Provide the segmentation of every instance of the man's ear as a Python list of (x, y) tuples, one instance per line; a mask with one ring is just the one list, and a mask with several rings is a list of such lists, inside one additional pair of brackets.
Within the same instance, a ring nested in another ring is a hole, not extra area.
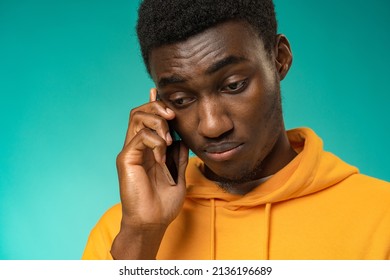
[(283, 34), (279, 34), (276, 36), (275, 49), (275, 65), (277, 70), (279, 74), (280, 80), (283, 80), (287, 74), (291, 66), (293, 58), (289, 42), (287, 38)]

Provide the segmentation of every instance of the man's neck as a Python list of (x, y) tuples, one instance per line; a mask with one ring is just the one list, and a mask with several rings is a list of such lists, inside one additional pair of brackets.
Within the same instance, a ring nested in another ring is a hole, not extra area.
[(258, 179), (243, 183), (234, 185), (225, 184), (221, 184), (217, 182), (216, 183), (222, 188), (229, 193), (234, 194), (240, 195), (244, 195), (248, 193), (266, 181), (272, 177), (272, 175), (266, 177)]

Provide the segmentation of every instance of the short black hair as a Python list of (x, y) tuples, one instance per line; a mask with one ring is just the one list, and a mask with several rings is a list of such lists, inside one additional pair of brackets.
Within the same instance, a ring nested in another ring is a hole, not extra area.
[(182, 41), (211, 27), (223, 22), (231, 20), (246, 20), (255, 30), (263, 41), (266, 50), (270, 53), (275, 44), (275, 38), (277, 30), (277, 25), (274, 5), (272, 0), (144, 0), (140, 5), (138, 12), (137, 33), (144, 62), (149, 73), (150, 73), (149, 62), (149, 55), (152, 49), (161, 46)]

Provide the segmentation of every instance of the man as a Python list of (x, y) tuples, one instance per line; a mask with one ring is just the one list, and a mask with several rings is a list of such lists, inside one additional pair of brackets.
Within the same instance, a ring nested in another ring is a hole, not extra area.
[[(346, 259), (390, 259), (390, 187), (388, 183), (359, 174), (356, 168), (345, 163), (330, 153), (323, 151), (321, 139), (311, 130), (306, 128), (285, 131), (281, 106), (280, 84), (291, 66), (292, 58), (289, 42), (284, 35), (278, 35), (272, 0), (244, 1), (144, 0), (140, 7), (137, 31), (145, 64), (156, 86), (150, 93), (150, 102), (132, 110), (124, 147), (117, 159), (121, 201), (104, 215), (91, 233), (83, 258), (88, 259)], [(167, 165), (176, 154), (177, 182), (173, 182), (167, 172)], [(171, 127), (181, 136), (180, 147), (174, 146)], [(188, 161), (188, 147), (198, 156)]]

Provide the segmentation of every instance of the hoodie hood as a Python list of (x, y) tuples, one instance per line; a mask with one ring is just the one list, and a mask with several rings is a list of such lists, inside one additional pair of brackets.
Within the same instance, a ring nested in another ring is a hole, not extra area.
[(275, 174), (269, 179), (244, 196), (231, 194), (227, 193), (214, 182), (207, 179), (202, 173), (204, 166), (203, 162), (197, 157), (191, 158), (187, 170), (187, 193), (188, 197), (201, 203), (203, 202), (209, 204), (204, 200), (214, 200), (218, 205), (233, 210), (243, 207), (252, 207), (270, 203), (275, 203), (300, 197), (315, 193), (330, 187), (352, 175), (358, 173), (358, 169), (342, 161), (334, 155), (323, 150), (323, 145), (322, 141), (311, 129), (305, 128), (299, 128), (287, 132), (289, 140), (293, 148), (298, 154), (289, 164)]
[(209, 207), (210, 222), (209, 226), (210, 236), (210, 253), (209, 255), (210, 259), (215, 259), (218, 251), (217, 238), (217, 207), (225, 209), (232, 214), (229, 215), (234, 219), (234, 212), (241, 209), (245, 210), (250, 208), (259, 207), (264, 209), (264, 220), (257, 225), (262, 228), (261, 233), (258, 237), (259, 243), (258, 256), (262, 259), (269, 259), (270, 253), (272, 214), (272, 204), (305, 196), (321, 191), (334, 185), (354, 174), (359, 173), (356, 168), (347, 164), (332, 154), (324, 151), (322, 140), (311, 130), (307, 128), (301, 128), (288, 131), (288, 137), (291, 145), (298, 155), (287, 165), (275, 174), (248, 193), (244, 195), (235, 195), (226, 192), (214, 182), (209, 180), (203, 175), (204, 163), (198, 158), (192, 158), (189, 163), (186, 176), (187, 180), (187, 197), (196, 203), (204, 206)]

